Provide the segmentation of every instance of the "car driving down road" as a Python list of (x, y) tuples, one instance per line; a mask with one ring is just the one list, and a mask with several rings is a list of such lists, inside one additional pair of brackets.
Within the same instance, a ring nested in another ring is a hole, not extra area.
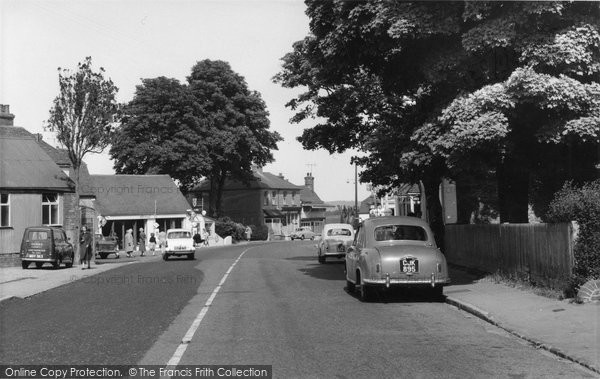
[(166, 261), (172, 256), (181, 256), (185, 255), (190, 260), (194, 259), (195, 250), (193, 237), (192, 236), (191, 231), (184, 229), (169, 229), (166, 233), (166, 244), (165, 251), (162, 258)]
[(350, 224), (335, 223), (325, 225), (318, 244), (318, 259), (319, 263), (325, 263), (327, 257), (344, 258), (348, 248), (354, 239), (354, 230)]

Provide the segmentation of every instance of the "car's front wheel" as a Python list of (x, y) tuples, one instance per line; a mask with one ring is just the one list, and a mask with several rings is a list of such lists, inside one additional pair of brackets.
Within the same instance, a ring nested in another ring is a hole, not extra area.
[(318, 255), (318, 262), (322, 264), (326, 263), (326, 257), (323, 255)]
[(30, 263), (31, 262), (26, 261), (22, 261), (22, 267), (23, 269), (27, 269)]

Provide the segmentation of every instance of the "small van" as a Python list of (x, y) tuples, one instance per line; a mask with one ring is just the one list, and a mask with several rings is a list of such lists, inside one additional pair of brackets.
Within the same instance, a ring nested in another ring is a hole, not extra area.
[(47, 262), (52, 264), (55, 269), (59, 268), (61, 263), (65, 263), (68, 268), (73, 266), (74, 260), (74, 251), (73, 246), (69, 241), (64, 230), (60, 227), (42, 226), (36, 227), (29, 227), (25, 229), (21, 245), (20, 256), (23, 269), (27, 269), (32, 262), (35, 262), (36, 267), (40, 268)]

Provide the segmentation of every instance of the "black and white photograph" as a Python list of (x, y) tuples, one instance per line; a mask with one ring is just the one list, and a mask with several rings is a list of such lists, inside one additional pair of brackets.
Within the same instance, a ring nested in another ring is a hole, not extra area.
[(600, 1), (224, 0), (0, 0), (0, 378), (600, 378)]

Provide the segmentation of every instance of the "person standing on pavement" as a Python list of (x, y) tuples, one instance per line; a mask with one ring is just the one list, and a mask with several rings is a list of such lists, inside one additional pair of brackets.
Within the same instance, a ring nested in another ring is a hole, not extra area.
[(155, 255), (156, 241), (156, 237), (155, 239), (154, 233), (151, 233), (151, 235), (149, 239), (149, 246), (150, 250), (152, 253), (152, 255)]
[(163, 231), (159, 231), (158, 236), (159, 242), (159, 246), (162, 254), (164, 255), (166, 246), (166, 233)]
[(132, 257), (132, 255), (134, 248), (134, 244), (132, 232), (134, 231), (132, 229), (128, 229), (125, 235), (124, 241), (126, 254), (127, 254), (127, 257)]
[(141, 254), (140, 255), (140, 256), (144, 256), (146, 251), (146, 235), (143, 228), (140, 228), (139, 231), (140, 232), (138, 237), (139, 249)]
[(85, 264), (87, 261), (87, 268), (90, 269), (90, 263), (92, 255), (92, 236), (85, 225), (81, 227), (80, 246), (80, 264), (82, 265), (82, 269), (85, 269)]
[(247, 226), (245, 229), (246, 240), (249, 241), (250, 241), (252, 232), (252, 230), (250, 226)]

